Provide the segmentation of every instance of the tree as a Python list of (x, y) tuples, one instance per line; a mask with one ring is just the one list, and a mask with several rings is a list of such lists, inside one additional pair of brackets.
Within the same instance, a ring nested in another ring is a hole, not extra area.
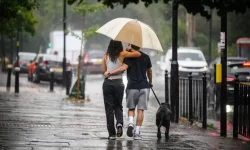
[(36, 1), (24, 0), (23, 1), (15, 0), (10, 1), (8, 0), (1, 0), (0, 3), (0, 33), (5, 35), (9, 37), (9, 36), (13, 37), (16, 33), (17, 27), (20, 27), (20, 29), (33, 35), (35, 34), (35, 26), (37, 22), (37, 21), (34, 15), (33, 10), (38, 7), (38, 3)]
[(26, 0), (18, 1), (20, 0), (11, 0), (13, 1), (5, 0), (1, 0), (0, 3), (0, 24), (1, 44), (1, 48), (2, 54), (5, 58), (10, 52), (13, 56), (13, 46), (6, 46), (7, 43), (13, 43), (6, 40), (8, 37), (13, 42), (13, 38), (19, 33), (16, 31), (21, 31), (29, 33), (30, 35), (34, 35), (35, 33), (35, 26), (37, 22), (37, 21), (34, 15), (33, 10), (38, 7), (38, 3), (36, 1)]
[[(105, 6), (99, 3), (93, 3), (95, 4), (91, 3), (93, 4), (90, 3), (86, 0), (81, 0), (81, 4), (80, 2), (74, 9), (74, 11), (79, 13), (82, 14), (83, 20), (83, 24), (85, 23), (86, 19), (86, 15), (89, 13), (95, 13), (104, 9), (105, 7)], [(87, 39), (91, 38), (95, 33), (95, 32), (99, 27), (99, 25), (94, 25), (88, 28), (85, 28), (83, 27), (84, 38)], [(68, 4), (71, 5), (75, 3), (75, 1), (69, 0), (68, 0)]]
[[(37, 52), (41, 49), (43, 53), (48, 47), (48, 45), (50, 41), (50, 32), (57, 30), (62, 30), (63, 26), (63, 21), (62, 23), (63, 15), (63, 1), (61, 0), (37, 0), (38, 4), (39, 2), (39, 6), (36, 10), (35, 8), (34, 14), (38, 21), (36, 28), (37, 31), (35, 36), (33, 37), (30, 36), (26, 34), (24, 36), (24, 44), (26, 48), (26, 51), (30, 51)], [(69, 6), (67, 6), (67, 23), (69, 28), (74, 29), (80, 29), (81, 25), (81, 23), (79, 20), (80, 15), (77, 15), (79, 14), (73, 12), (73, 7)], [(34, 44), (29, 44), (32, 43)]]
[(24, 10), (31, 11), (38, 7), (38, 2), (37, 4), (36, 0), (10, 0), (1, 0), (0, 3), (0, 21), (1, 23), (6, 22), (10, 21), (9, 20), (17, 18), (20, 14), (20, 10)]
[[(208, 7), (214, 9), (216, 9), (219, 16), (221, 16), (223, 12), (230, 12), (245, 13), (248, 7), (249, 9), (250, 7), (250, 1), (246, 0), (239, 1), (235, 0), (176, 0), (180, 5), (184, 6), (184, 7), (187, 11), (189, 13), (194, 15), (199, 14), (202, 16), (207, 18), (208, 19), (211, 17), (207, 9), (205, 8)], [(141, 1), (144, 2), (145, 6), (147, 7), (153, 3), (157, 3), (161, 0), (98, 0), (98, 1), (111, 8), (114, 8), (114, 5), (117, 4), (123, 5), (123, 8), (127, 7), (128, 4), (133, 3), (137, 4)], [(164, 3), (167, 4), (171, 1), (174, 1), (172, 0), (163, 0)], [(82, 0), (70, 0), (73, 1), (77, 1), (81, 4)]]

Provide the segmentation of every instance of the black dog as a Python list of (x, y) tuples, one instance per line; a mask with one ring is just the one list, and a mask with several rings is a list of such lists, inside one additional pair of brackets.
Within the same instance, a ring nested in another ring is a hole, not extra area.
[(161, 138), (161, 131), (160, 129), (162, 126), (166, 128), (165, 134), (165, 138), (168, 139), (169, 137), (169, 133), (170, 123), (171, 115), (172, 113), (170, 109), (170, 105), (167, 103), (161, 103), (159, 108), (156, 114), (156, 124), (158, 128), (157, 138)]

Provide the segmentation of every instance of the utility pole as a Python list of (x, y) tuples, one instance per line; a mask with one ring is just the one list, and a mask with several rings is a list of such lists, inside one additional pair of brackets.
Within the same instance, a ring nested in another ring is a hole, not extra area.
[(227, 135), (227, 128), (226, 124), (227, 120), (226, 111), (227, 91), (227, 79), (226, 81), (227, 75), (227, 14), (225, 10), (223, 10), (223, 12), (221, 16), (221, 33), (220, 37), (221, 55), (222, 73), (221, 93), (220, 99), (221, 101), (221, 105), (220, 120), (221, 120), (220, 129), (221, 130), (220, 135), (226, 137)]
[(172, 9), (172, 53), (171, 72), (171, 107), (173, 114), (171, 120), (176, 122), (177, 123), (178, 123), (179, 117), (179, 93), (179, 84), (178, 75), (179, 77), (178, 68), (177, 54), (178, 44), (178, 10), (179, 0), (173, 0)]
[(63, 7), (63, 35), (64, 33), (63, 40), (63, 75), (64, 85), (66, 85), (67, 81), (64, 81), (68, 78), (65, 77), (66, 73), (66, 4), (67, 6), (66, 0), (64, 0)]

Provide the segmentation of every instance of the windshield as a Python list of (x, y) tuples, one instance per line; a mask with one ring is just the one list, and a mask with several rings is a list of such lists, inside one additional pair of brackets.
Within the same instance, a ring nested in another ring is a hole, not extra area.
[(178, 60), (182, 60), (197, 61), (204, 61), (205, 60), (204, 56), (200, 53), (185, 52), (179, 52), (178, 55)]
[(232, 67), (228, 67), (227, 72), (230, 74), (240, 73), (245, 72), (250, 73), (250, 68), (249, 67), (237, 66), (230, 66)]
[(104, 54), (104, 51), (89, 51), (89, 53), (88, 53), (90, 58), (103, 58)]
[(34, 60), (35, 56), (36, 55), (19, 55), (19, 60), (25, 61), (29, 61)]

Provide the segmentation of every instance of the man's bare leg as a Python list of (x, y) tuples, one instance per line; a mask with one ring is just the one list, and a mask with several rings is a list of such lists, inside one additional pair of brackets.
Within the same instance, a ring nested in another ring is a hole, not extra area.
[(137, 111), (137, 115), (136, 128), (135, 132), (136, 134), (140, 134), (140, 128), (143, 122), (144, 116), (144, 110), (138, 109)]

